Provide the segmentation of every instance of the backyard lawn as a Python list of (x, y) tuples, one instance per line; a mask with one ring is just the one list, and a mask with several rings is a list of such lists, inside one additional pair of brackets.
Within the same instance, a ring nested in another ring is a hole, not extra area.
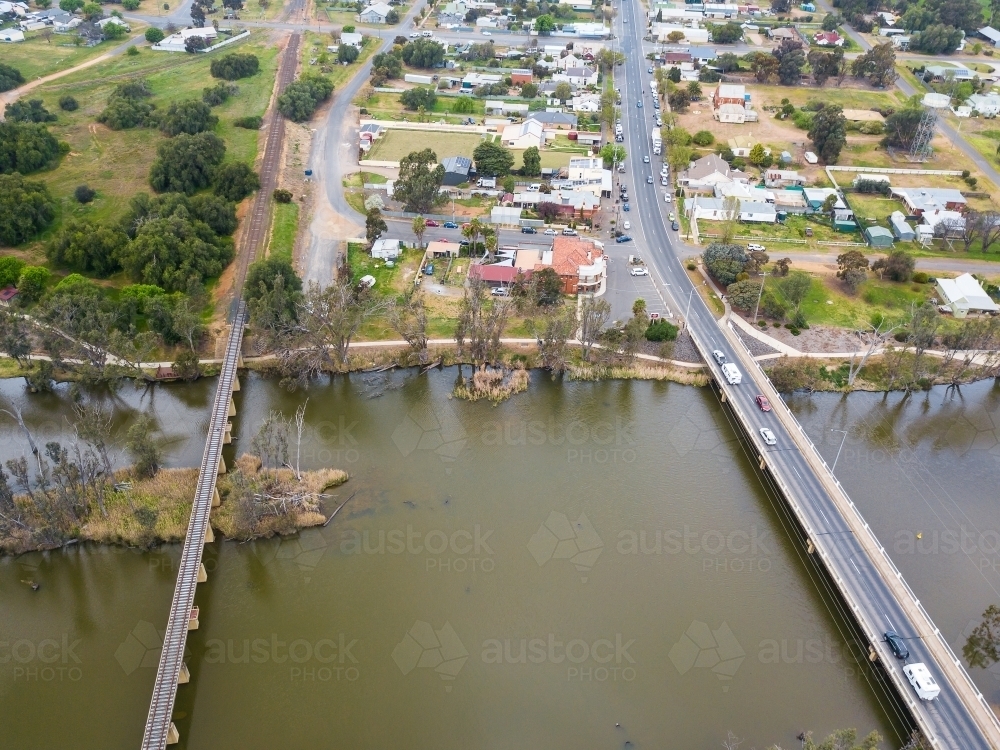
[[(154, 93), (151, 100), (161, 112), (175, 101), (194, 98), (200, 100), (203, 89), (217, 84), (208, 71), (210, 63), (217, 55), (192, 55), (160, 53), (143, 48), (138, 56), (121, 55), (45, 85), (32, 92), (33, 97), (41, 98), (48, 110), (58, 115), (58, 121), (49, 126), (57, 139), (69, 143), (70, 151), (54, 170), (35, 173), (30, 177), (46, 183), (59, 204), (60, 220), (72, 216), (84, 216), (100, 221), (112, 220), (122, 212), (133, 195), (147, 189), (148, 172), (158, 145), (166, 139), (157, 129), (141, 128), (113, 131), (95, 121), (105, 106), (108, 96), (117, 84), (134, 77), (145, 77)], [(263, 44), (259, 37), (228, 47), (227, 51), (249, 52), (258, 56), (262, 69), (256, 76), (236, 82), (238, 93), (212, 111), (220, 120), (213, 130), (227, 143), (227, 160), (241, 160), (252, 164), (257, 154), (258, 131), (234, 128), (232, 120), (247, 115), (262, 115), (270, 99), (276, 67), (277, 49)], [(90, 204), (80, 205), (72, 198), (73, 190), (83, 183), (98, 191), (96, 199)], [(64, 112), (58, 108), (58, 99), (69, 93), (77, 99), (80, 108), (73, 112)], [(58, 219), (48, 235), (60, 225)]]
[(440, 160), (450, 156), (463, 156), (471, 158), (473, 151), (484, 139), (479, 134), (451, 133), (428, 131), (414, 131), (390, 128), (378, 139), (366, 158), (370, 160), (385, 161), (399, 161), (413, 151), (431, 148)]

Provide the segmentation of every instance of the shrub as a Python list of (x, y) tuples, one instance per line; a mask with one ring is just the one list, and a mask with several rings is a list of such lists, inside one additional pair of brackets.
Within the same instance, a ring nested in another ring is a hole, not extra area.
[(78, 102), (74, 97), (67, 95), (60, 98), (58, 102), (60, 109), (67, 111), (74, 111), (78, 109)]
[(713, 134), (705, 129), (694, 134), (692, 140), (696, 145), (703, 146), (709, 146), (714, 142), (715, 138)]
[(258, 175), (246, 164), (242, 162), (231, 162), (221, 166), (216, 172), (215, 179), (214, 193), (228, 201), (239, 202), (260, 188), (260, 180)]
[(11, 90), (25, 83), (25, 79), (19, 70), (8, 65), (0, 63), (0, 92)]
[(207, 87), (203, 89), (202, 101), (210, 107), (217, 106), (222, 104), (238, 92), (238, 87), (232, 84), (221, 82), (212, 87)]
[(415, 87), (404, 92), (400, 97), (400, 102), (408, 110), (415, 111), (422, 107), (427, 111), (431, 111), (438, 100), (433, 88), (421, 87)]
[(27, 174), (41, 169), (57, 158), (60, 152), (59, 143), (43, 125), (32, 123), (5, 122), (0, 122), (0, 174), (18, 173)]
[(44, 183), (25, 180), (21, 174), (0, 175), (0, 243), (11, 246), (17, 245), (33, 237), (48, 226), (55, 217), (55, 203)]
[(929, 276), (926, 272), (918, 271), (913, 274), (913, 281), (918, 284), (925, 284), (929, 282)]
[(686, 269), (690, 271), (694, 271), (698, 268), (697, 267), (696, 263), (693, 262), (689, 262), (686, 267), (688, 268)]
[(345, 63), (349, 64), (355, 62), (358, 58), (360, 54), (359, 50), (353, 45), (341, 43), (338, 48), (337, 55), (337, 59), (339, 63)]
[(291, 192), (285, 189), (277, 188), (272, 192), (272, 198), (279, 203), (290, 203), (293, 197)]
[[(122, 0), (122, 5), (124, 10), (134, 11), (138, 9), (140, 5), (140, 0)], [(130, 49), (136, 49), (138, 48), (130, 47)]]
[(679, 328), (666, 320), (661, 318), (650, 322), (645, 332), (645, 337), (647, 341), (655, 342), (674, 341), (677, 337)]
[(321, 103), (328, 100), (333, 91), (333, 83), (321, 76), (307, 75), (289, 85), (277, 101), (278, 110), (283, 116), (296, 122), (301, 122), (307, 120)]
[(97, 116), (97, 121), (114, 130), (121, 130), (141, 126), (150, 126), (156, 124), (156, 118), (153, 113), (155, 106), (145, 100), (152, 96), (152, 92), (144, 78), (138, 78), (119, 84), (109, 97), (106, 108)]
[(158, 28), (154, 27), (150, 27), (145, 32), (145, 38), (149, 43), (154, 44), (158, 43), (165, 38), (164, 32)]
[(259, 130), (262, 124), (262, 117), (258, 116), (246, 116), (241, 118), (236, 119), (233, 123), (235, 127), (254, 130)]
[[(126, 53), (127, 56), (139, 56), (140, 52), (137, 46), (128, 46)], [(114, 26), (116, 25), (111, 25), (111, 27), (122, 28)]]
[(26, 266), (17, 281), (17, 285), (20, 295), (20, 301), (23, 303), (29, 303), (38, 301), (41, 297), (51, 277), (50, 271), (44, 267), (36, 266)]
[(74, 196), (78, 203), (85, 204), (90, 202), (96, 197), (96, 191), (84, 184), (85, 185), (79, 185), (74, 191)]
[(17, 258), (10, 256), (0, 257), (0, 288), (2, 288), (16, 284), (25, 266), (25, 262)]
[(259, 59), (253, 54), (231, 53), (212, 61), (210, 68), (210, 72), (213, 77), (229, 80), (235, 80), (252, 76), (259, 71)]
[(219, 119), (212, 114), (209, 106), (203, 102), (192, 100), (172, 103), (167, 111), (160, 124), (161, 132), (168, 136), (173, 137), (183, 133), (194, 135), (212, 129)]
[(149, 179), (152, 187), (158, 192), (181, 192), (191, 194), (198, 190), (211, 184), (215, 169), (224, 157), (226, 148), (224, 142), (212, 133), (200, 133), (196, 135), (181, 134), (170, 140), (160, 144), (157, 150), (157, 158), (151, 166)]
[(39, 123), (52, 122), (57, 120), (57, 116), (49, 112), (43, 105), (42, 99), (33, 99), (28, 101), (20, 100), (6, 105), (5, 110), (5, 118), (10, 121), (14, 122)]

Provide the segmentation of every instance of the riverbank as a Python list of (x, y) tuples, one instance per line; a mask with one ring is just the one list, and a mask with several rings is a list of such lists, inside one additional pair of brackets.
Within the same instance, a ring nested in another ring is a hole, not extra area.
[[(85, 542), (147, 549), (158, 544), (182, 542), (186, 535), (198, 474), (195, 468), (160, 469), (150, 478), (138, 478), (132, 469), (118, 470), (97, 504), (93, 489), (86, 490), (87, 498), (56, 497), (36, 486), (32, 492), (12, 496), (10, 508), (2, 508), (9, 521), (0, 528), (0, 554), (18, 554), (55, 549), (70, 544)], [(294, 533), (302, 529), (327, 523), (325, 491), (348, 481), (348, 473), (333, 469), (303, 471), (299, 480), (290, 468), (261, 470), (259, 458), (245, 454), (237, 460), (233, 471), (220, 477), (217, 486), (223, 503), (211, 513), (211, 527), (227, 537), (244, 541)], [(52, 516), (64, 512), (60, 506), (65, 500), (88, 508), (66, 534), (59, 532)]]

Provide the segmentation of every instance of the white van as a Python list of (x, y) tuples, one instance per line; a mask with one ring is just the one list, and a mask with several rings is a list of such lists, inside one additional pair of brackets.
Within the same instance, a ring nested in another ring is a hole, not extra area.
[(927, 701), (935, 699), (940, 693), (940, 688), (931, 675), (926, 666), (922, 663), (916, 663), (903, 666), (903, 671), (910, 683), (914, 688), (919, 698)]
[(742, 379), (741, 371), (732, 363), (727, 363), (722, 365), (722, 371), (729, 384), (733, 385), (740, 384)]

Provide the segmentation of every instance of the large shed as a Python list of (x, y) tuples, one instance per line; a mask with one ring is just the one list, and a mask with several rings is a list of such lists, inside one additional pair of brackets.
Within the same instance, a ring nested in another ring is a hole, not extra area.
[(897, 240), (904, 241), (910, 241), (914, 240), (916, 236), (914, 231), (906, 221), (904, 215), (899, 211), (894, 211), (889, 218), (893, 233)]
[(867, 228), (864, 232), (865, 236), (870, 246), (875, 247), (891, 247), (893, 244), (893, 234), (887, 229), (880, 226), (874, 226)]

